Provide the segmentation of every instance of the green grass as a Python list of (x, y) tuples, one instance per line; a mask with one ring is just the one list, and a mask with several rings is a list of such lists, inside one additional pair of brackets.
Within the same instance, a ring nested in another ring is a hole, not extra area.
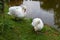
[[(50, 26), (45, 25), (41, 32), (43, 33), (36, 34), (32, 29), (31, 22), (32, 22), (31, 19), (25, 20), (15, 21), (11, 19), (14, 18), (6, 14), (3, 15), (5, 16), (1, 15), (0, 20), (0, 30), (1, 28), (0, 33), (0, 40), (60, 40), (60, 33), (54, 29), (52, 28), (50, 28)], [(6, 12), (4, 13), (7, 13), (7, 9), (5, 9)]]

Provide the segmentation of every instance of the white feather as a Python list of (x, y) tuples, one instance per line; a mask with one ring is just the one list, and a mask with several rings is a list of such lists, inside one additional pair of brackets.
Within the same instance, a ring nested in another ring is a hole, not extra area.
[(8, 14), (11, 15), (15, 16), (16, 17), (20, 17), (18, 18), (22, 17), (25, 17), (26, 16), (26, 12), (24, 12), (24, 9), (20, 6), (12, 6), (14, 7), (10, 7), (9, 10)]
[(40, 30), (44, 27), (43, 21), (39, 18), (35, 18), (34, 20), (33, 18), (32, 26), (34, 27), (35, 31)]

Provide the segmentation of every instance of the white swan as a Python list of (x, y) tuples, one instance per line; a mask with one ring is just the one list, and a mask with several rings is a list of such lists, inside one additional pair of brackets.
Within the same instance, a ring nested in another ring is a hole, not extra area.
[(34, 20), (33, 18), (32, 25), (33, 26), (35, 31), (39, 31), (42, 30), (43, 26), (44, 27), (43, 21), (39, 18), (35, 18)]
[(24, 6), (13, 6), (9, 8), (9, 10), (8, 14), (16, 17), (21, 18), (26, 16), (26, 7)]

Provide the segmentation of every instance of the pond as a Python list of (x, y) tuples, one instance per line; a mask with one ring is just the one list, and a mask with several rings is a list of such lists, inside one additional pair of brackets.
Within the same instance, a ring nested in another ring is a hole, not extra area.
[(27, 9), (27, 17), (30, 18), (37, 18), (38, 17), (42, 19), (44, 23), (55, 28), (55, 29), (60, 30), (60, 11), (59, 13), (60, 9), (60, 4), (59, 6), (60, 2), (60, 1), (55, 1), (57, 0), (52, 1), (54, 0), (48, 0), (50, 1), (46, 0), (43, 0), (39, 1), (24, 1), (23, 4), (26, 5)]

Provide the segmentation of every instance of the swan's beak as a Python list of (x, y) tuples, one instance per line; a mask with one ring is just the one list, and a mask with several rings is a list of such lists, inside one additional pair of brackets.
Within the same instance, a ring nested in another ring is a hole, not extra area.
[(7, 13), (10, 15), (10, 12)]
[(8, 15), (12, 15), (9, 11), (8, 14)]

